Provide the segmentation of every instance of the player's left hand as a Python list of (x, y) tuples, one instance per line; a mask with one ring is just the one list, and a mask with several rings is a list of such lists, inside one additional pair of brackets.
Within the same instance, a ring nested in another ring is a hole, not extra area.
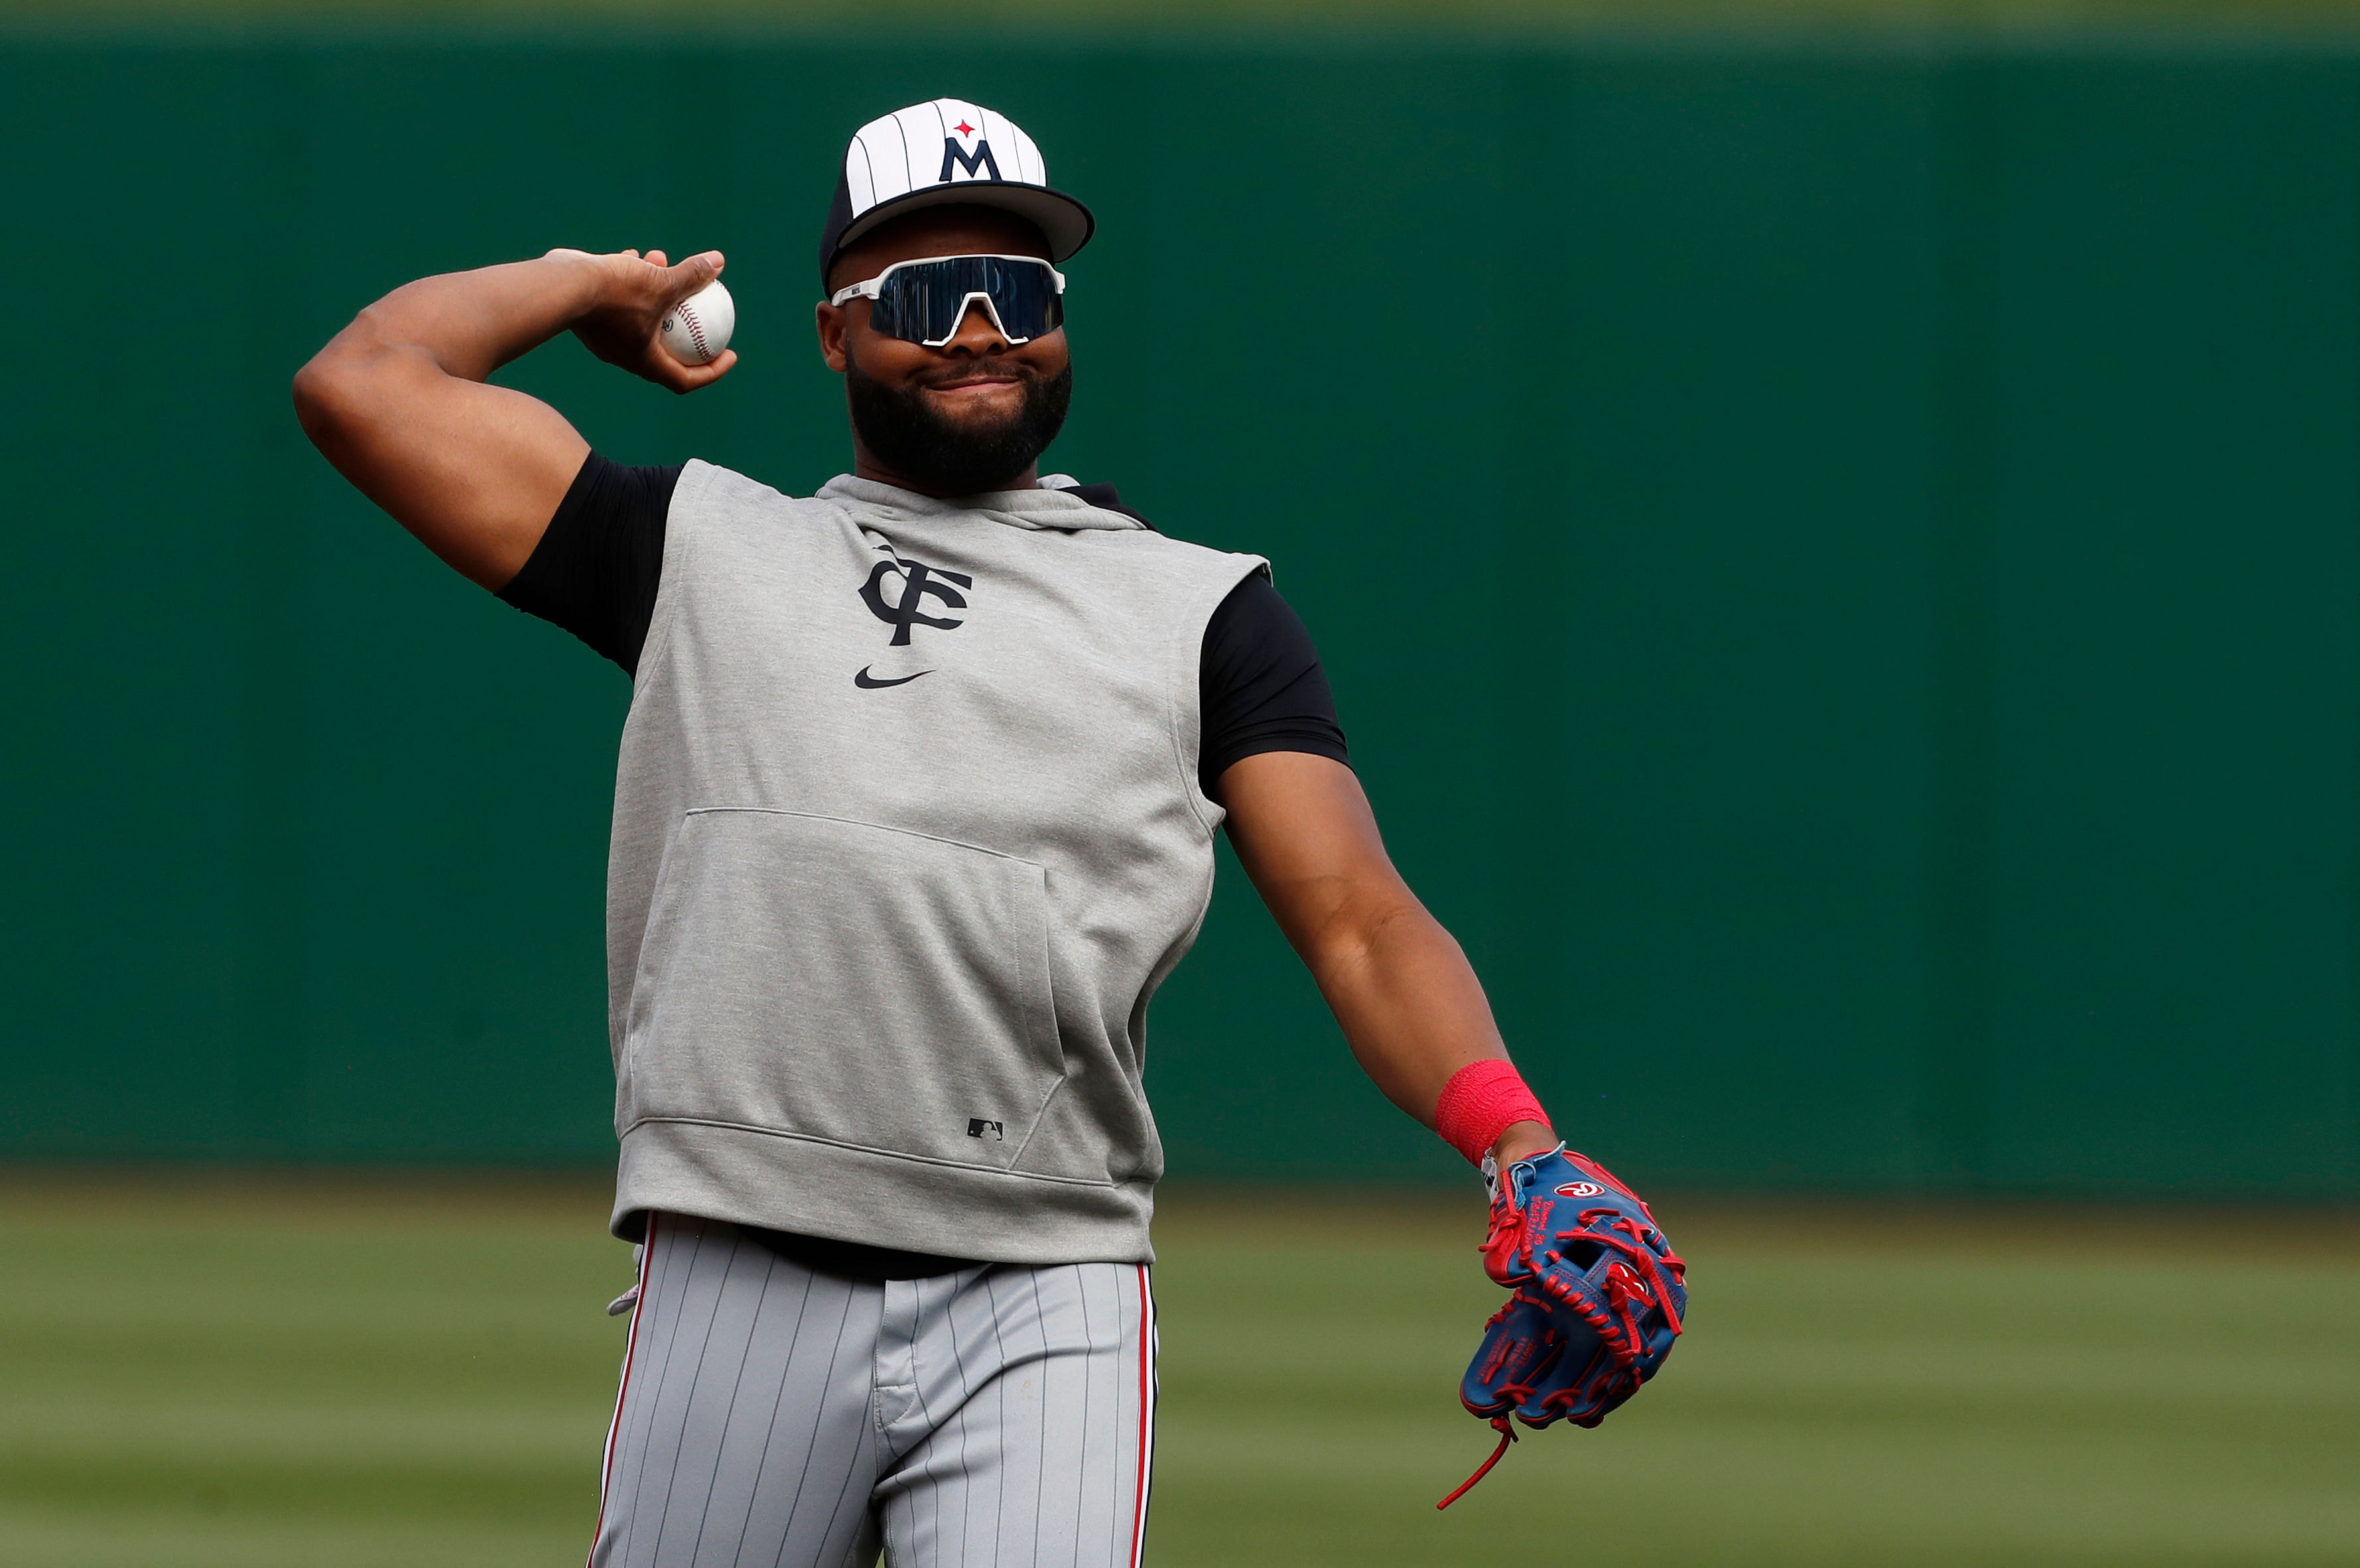
[(1462, 1403), (1502, 1432), (1500, 1446), (1475, 1476), (1438, 1506), (1448, 1506), (1484, 1475), (1515, 1436), (1508, 1417), (1537, 1429), (1563, 1420), (1593, 1428), (1657, 1371), (1680, 1332), (1688, 1301), (1684, 1262), (1673, 1251), (1645, 1204), (1601, 1166), (1562, 1147), (1485, 1173), (1492, 1187), (1491, 1228), (1481, 1249), (1487, 1272), (1513, 1293), (1491, 1322), (1461, 1386)]

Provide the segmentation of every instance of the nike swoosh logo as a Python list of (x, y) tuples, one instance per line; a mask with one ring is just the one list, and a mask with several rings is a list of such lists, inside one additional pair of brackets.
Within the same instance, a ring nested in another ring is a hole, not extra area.
[(865, 667), (854, 676), (854, 682), (857, 687), (866, 690), (874, 690), (892, 687), (906, 683), (932, 671), (923, 670), (908, 676), (890, 679), (877, 679), (870, 676)]

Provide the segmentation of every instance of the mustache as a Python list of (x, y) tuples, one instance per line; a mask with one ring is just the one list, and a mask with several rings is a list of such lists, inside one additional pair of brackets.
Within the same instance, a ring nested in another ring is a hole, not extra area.
[(909, 384), (921, 389), (934, 389), (956, 383), (982, 380), (1000, 380), (1023, 385), (1029, 389), (1038, 387), (1044, 379), (1038, 368), (1018, 362), (958, 365), (932, 367), (910, 378)]

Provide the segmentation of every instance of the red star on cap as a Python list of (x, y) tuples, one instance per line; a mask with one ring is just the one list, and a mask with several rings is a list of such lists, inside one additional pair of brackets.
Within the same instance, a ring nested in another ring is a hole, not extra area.
[(956, 128), (963, 136), (973, 134), (973, 127), (963, 120)]

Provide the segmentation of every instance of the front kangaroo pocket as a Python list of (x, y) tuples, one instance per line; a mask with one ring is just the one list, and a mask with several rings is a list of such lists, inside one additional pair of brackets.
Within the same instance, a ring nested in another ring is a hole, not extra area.
[(663, 860), (627, 1020), (632, 1117), (717, 1123), (965, 1165), (1010, 1167), (1063, 1075), (1048, 969), (1048, 908), (1043, 867), (1006, 855), (872, 824), (779, 811), (705, 808), (686, 813)]

